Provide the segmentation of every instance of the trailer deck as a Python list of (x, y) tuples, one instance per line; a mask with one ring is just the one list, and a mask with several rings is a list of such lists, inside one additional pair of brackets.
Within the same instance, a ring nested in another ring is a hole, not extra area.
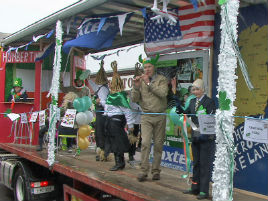
[[(75, 158), (71, 155), (64, 153), (56, 155), (56, 162), (51, 170), (67, 176), (75, 180), (101, 190), (124, 200), (149, 200), (154, 201), (159, 200), (172, 201), (176, 200), (179, 201), (196, 200), (196, 196), (184, 195), (182, 191), (189, 188), (185, 179), (180, 178), (183, 172), (166, 168), (162, 168), (161, 176), (161, 180), (157, 181), (151, 181), (151, 175), (149, 175), (148, 180), (142, 183), (137, 181), (137, 176), (139, 172), (138, 166), (133, 167), (127, 164), (125, 169), (121, 171), (112, 172), (108, 170), (115, 162), (95, 162), (95, 154), (93, 150), (81, 151), (81, 155)], [(45, 149), (43, 152), (35, 152), (36, 146), (25, 145), (9, 144), (0, 143), (0, 148), (20, 156), (26, 159), (43, 166), (49, 168), (49, 167), (46, 161), (47, 157), (47, 153)], [(247, 193), (234, 189), (234, 201), (261, 201), (268, 200), (266, 196), (257, 195), (257, 196), (251, 193)]]

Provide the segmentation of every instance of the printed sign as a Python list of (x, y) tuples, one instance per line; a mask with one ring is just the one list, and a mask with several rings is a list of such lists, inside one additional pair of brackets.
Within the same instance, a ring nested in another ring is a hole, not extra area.
[(38, 116), (38, 112), (33, 112), (32, 114), (29, 122), (36, 122)]
[(5, 63), (35, 63), (35, 59), (37, 55), (38, 54), (41, 52), (37, 51), (21, 51), (15, 52), (17, 51), (13, 51), (9, 52), (3, 52), (2, 55), (2, 62)]
[(74, 109), (67, 109), (67, 110), (62, 120), (61, 125), (62, 126), (64, 127), (68, 127), (73, 128), (76, 115), (76, 110)]
[(45, 124), (45, 110), (43, 110), (39, 112), (39, 126), (44, 126)]
[(215, 131), (215, 122), (216, 124), (215, 116), (213, 115), (198, 115), (198, 119), (199, 123), (200, 131), (201, 134), (213, 134), (217, 133)]
[(21, 116), (21, 123), (24, 124), (28, 123), (27, 114), (26, 113), (22, 113)]
[(245, 126), (244, 130), (243, 139), (245, 140), (262, 143), (268, 143), (268, 120), (250, 119), (246, 119), (245, 122)]

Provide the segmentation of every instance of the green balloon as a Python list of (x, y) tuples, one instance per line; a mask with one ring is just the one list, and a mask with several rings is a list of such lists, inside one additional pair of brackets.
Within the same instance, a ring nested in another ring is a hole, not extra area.
[(82, 96), (82, 101), (83, 107), (85, 111), (89, 109), (92, 104), (92, 102), (90, 98), (88, 96), (84, 96), (83, 98)]
[(78, 112), (83, 112), (84, 110), (81, 98), (77, 98), (73, 101), (73, 105), (74, 107), (77, 111)]
[(176, 113), (176, 107), (173, 107), (170, 111), (169, 115), (171, 120), (175, 125), (182, 126), (183, 124), (183, 120), (181, 123), (180, 118), (180, 117), (184, 117)]

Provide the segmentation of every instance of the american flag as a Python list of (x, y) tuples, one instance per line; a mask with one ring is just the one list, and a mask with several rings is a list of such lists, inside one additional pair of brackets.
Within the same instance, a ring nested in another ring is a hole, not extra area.
[(179, 8), (179, 10), (174, 9), (169, 13), (173, 15), (173, 17), (177, 18), (177, 24), (173, 26), (169, 24), (165, 20), (163, 24), (159, 24), (154, 20), (150, 20), (151, 16), (152, 17), (156, 15), (152, 13), (148, 13), (146, 18), (144, 22), (145, 32), (145, 50), (148, 55), (153, 55), (159, 53), (167, 53), (171, 52), (198, 49), (206, 49), (210, 47), (213, 42), (214, 30), (214, 26), (215, 4), (215, 0), (206, 0), (206, 4), (201, 3), (196, 11), (192, 5), (185, 6)]

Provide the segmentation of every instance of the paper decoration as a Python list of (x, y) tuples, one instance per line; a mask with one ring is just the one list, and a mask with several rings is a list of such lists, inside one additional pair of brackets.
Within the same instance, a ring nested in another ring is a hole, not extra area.
[(53, 75), (51, 87), (48, 96), (52, 95), (52, 103), (50, 109), (50, 116), (51, 118), (49, 122), (49, 128), (48, 133), (49, 137), (48, 150), (48, 157), (47, 161), (50, 167), (54, 164), (55, 160), (55, 152), (54, 154), (55, 148), (55, 138), (56, 128), (58, 104), (57, 101), (58, 101), (59, 83), (61, 64), (61, 59), (62, 39), (63, 32), (62, 29), (62, 25), (61, 21), (58, 20), (56, 26), (56, 42), (54, 59), (53, 68)]
[(15, 113), (10, 113), (6, 115), (11, 119), (9, 120), (14, 121), (18, 119), (19, 117), (20, 119), (20, 115)]
[(33, 112), (31, 115), (30, 121), (28, 122), (36, 122), (38, 116), (38, 112)]
[(177, 21), (173, 16), (169, 14), (167, 10), (167, 6), (169, 2), (169, 0), (163, 0), (163, 10), (158, 9), (157, 6), (157, 0), (154, 0), (154, 4), (152, 8), (151, 9), (156, 15), (156, 16), (151, 18), (151, 20), (157, 20), (158, 23), (163, 23), (163, 19), (166, 19), (169, 24), (174, 25), (178, 22)]
[(76, 110), (74, 109), (67, 109), (61, 123), (61, 126), (66, 127), (68, 127), (73, 128), (76, 115)]
[(44, 126), (45, 124), (45, 110), (43, 110), (39, 112), (39, 126)]
[(27, 114), (26, 113), (22, 113), (21, 116), (21, 123), (23, 124), (27, 124), (28, 123)]
[(243, 138), (245, 140), (261, 143), (268, 143), (268, 120), (247, 119), (246, 119), (245, 122)]
[(215, 122), (216, 124), (215, 116), (213, 115), (198, 115), (198, 119), (200, 128), (200, 133), (203, 134), (213, 134), (217, 133), (215, 131)]
[(51, 32), (45, 34), (36, 36), (37, 37), (33, 36), (33, 40), (26, 44), (22, 45), (18, 47), (9, 47), (8, 51), (7, 49), (7, 53), (8, 53), (15, 50), (17, 53), (18, 49), (26, 47), (25, 48), (26, 52), (28, 50), (28, 46), (32, 44), (34, 42), (36, 42), (40, 39), (46, 36), (46, 38), (49, 38), (53, 35), (54, 31), (54, 30), (49, 31)]
[(237, 77), (235, 73), (237, 66), (236, 48), (232, 44), (237, 41), (237, 20), (239, 4), (239, 1), (235, 0), (230, 0), (221, 6), (221, 40), (220, 53), (218, 57), (219, 64), (218, 91), (218, 99), (219, 97), (220, 107), (216, 112), (216, 149), (213, 173), (212, 180), (213, 180), (212, 189), (212, 193), (213, 201), (229, 201), (233, 200), (233, 188), (234, 160), (235, 148), (233, 136), (234, 125), (233, 120), (233, 115), (235, 112), (236, 108), (233, 104), (236, 98), (236, 81)]
[(118, 19), (120, 32), (120, 33), (122, 37), (123, 26), (125, 22), (127, 15), (128, 14), (124, 14), (122, 15), (118, 15)]

